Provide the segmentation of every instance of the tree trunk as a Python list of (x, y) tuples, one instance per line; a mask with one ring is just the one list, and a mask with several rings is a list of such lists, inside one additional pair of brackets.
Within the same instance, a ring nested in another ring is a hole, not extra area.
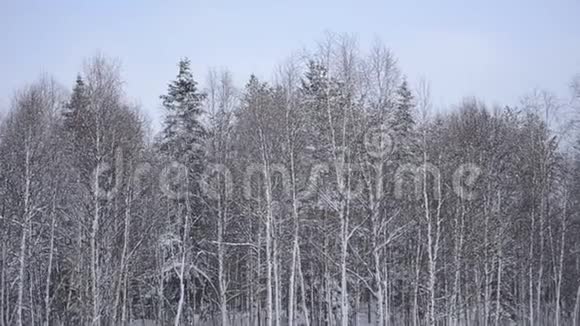
[(500, 249), (498, 261), (497, 274), (497, 279), (496, 300), (496, 307), (495, 322), (495, 326), (499, 326), (501, 309), (501, 296), (502, 276), (502, 272), (503, 262), (501, 245), (500, 244)]
[(31, 182), (30, 177), (30, 150), (27, 143), (26, 145), (25, 168), (25, 178), (24, 201), (24, 209), (22, 223), (22, 229), (20, 245), (19, 266), (18, 298), (17, 307), (17, 326), (23, 326), (23, 305), (24, 287), (25, 271), (27, 248), (27, 233), (30, 226), (29, 206), (30, 196), (30, 186)]
[(580, 283), (577, 290), (577, 292), (574, 306), (573, 321), (573, 326), (578, 326), (578, 321), (580, 313)]
[[(306, 302), (306, 297), (307, 295), (304, 282), (304, 276), (302, 270), (301, 259), (300, 254), (300, 250), (298, 247), (297, 254), (297, 265), (300, 282), (300, 285), (302, 297), (302, 307), (304, 318), (304, 322), (305, 322), (304, 326), (310, 326), (310, 317), (308, 309)], [(313, 304), (313, 302), (310, 303)]]
[(418, 235), (417, 240), (417, 244), (415, 262), (415, 280), (414, 284), (413, 303), (413, 326), (419, 326), (420, 321), (419, 318), (419, 307), (418, 303), (420, 278), (421, 246), (422, 239), (421, 238), (421, 230), (419, 225), (417, 228)]
[(294, 319), (295, 283), (294, 285), (295, 279), (295, 274), (297, 262), (298, 242), (298, 230), (297, 225), (298, 221), (295, 220), (294, 232), (293, 237), (294, 237), (292, 249), (292, 253), (288, 291), (288, 326), (294, 326)]
[(219, 299), (221, 320), (222, 326), (228, 326), (228, 311), (227, 307), (226, 286), (226, 282), (224, 270), (224, 251), (223, 240), (224, 224), (221, 207), (219, 208), (218, 227), (218, 269), (219, 291)]
[(124, 217), (125, 217), (124, 221), (123, 244), (120, 263), (119, 274), (117, 282), (117, 288), (115, 292), (115, 314), (114, 319), (116, 320), (118, 317), (118, 309), (123, 308), (123, 312), (126, 304), (123, 300), (122, 306), (120, 303), (122, 294), (124, 291), (124, 285), (126, 278), (126, 273), (127, 255), (129, 238), (130, 234), (131, 212), (131, 208), (130, 197), (131, 191), (128, 185), (127, 190), (127, 195), (125, 204), (126, 204)]
[(563, 275), (564, 261), (565, 252), (566, 246), (565, 246), (567, 226), (567, 203), (568, 195), (567, 190), (564, 195), (563, 210), (561, 218), (560, 235), (560, 249), (558, 265), (558, 271), (556, 281), (556, 287), (555, 306), (556, 304), (555, 319), (556, 319), (555, 326), (560, 326), (561, 319), (561, 291)]
[(349, 317), (348, 304), (347, 281), (346, 266), (347, 262), (346, 262), (348, 246), (348, 218), (345, 213), (345, 216), (341, 216), (341, 258), (340, 262), (341, 284), (341, 316), (342, 326), (348, 326), (349, 322), (348, 317)]
[(6, 326), (5, 310), (6, 308), (5, 300), (6, 292), (5, 288), (6, 280), (5, 281), (6, 275), (6, 271), (5, 273), (6, 267), (6, 244), (4, 240), (1, 241), (2, 247), (0, 251), (2, 263), (0, 267), (0, 326)]
[(50, 245), (48, 263), (46, 280), (45, 295), (45, 325), (48, 326), (50, 325), (50, 317), (51, 309), (50, 302), (51, 304), (50, 292), (51, 276), (53, 260), (54, 246), (54, 236), (56, 220), (55, 215), (56, 215), (55, 208), (55, 198), (53, 198), (53, 205), (51, 215), (52, 215), (51, 222)]
[(99, 273), (99, 257), (97, 239), (99, 228), (100, 206), (98, 194), (100, 187), (99, 179), (100, 171), (99, 167), (100, 161), (100, 138), (98, 118), (97, 119), (96, 149), (97, 155), (96, 160), (97, 164), (95, 169), (93, 194), (94, 198), (94, 207), (93, 218), (90, 238), (91, 254), (91, 270), (92, 292), (93, 316), (92, 324), (95, 326), (99, 326), (100, 324), (99, 279), (98, 281)]
[(267, 326), (273, 326), (273, 295), (272, 291), (273, 263), (274, 256), (273, 258), (272, 227), (273, 215), (272, 200), (271, 187), (270, 172), (268, 162), (266, 159), (266, 153), (263, 153), (264, 165), (264, 176), (265, 180), (267, 213), (266, 220), (266, 266), (267, 264), (266, 275), (267, 299), (266, 301), (267, 307)]
[[(189, 207), (185, 214), (183, 228), (181, 260), (179, 275), (179, 299), (174, 324), (176, 326), (180, 325), (184, 302), (185, 300), (185, 274), (186, 268), (187, 258), (189, 230), (189, 218), (190, 212)], [(190, 204), (186, 203), (188, 208)], [(187, 194), (186, 197), (190, 197)], [(185, 199), (188, 200), (188, 198)]]
[(275, 326), (280, 326), (281, 318), (281, 298), (280, 287), (279, 266), (278, 241), (277, 236), (274, 236), (272, 240), (273, 244), (273, 271), (275, 291), (274, 301), (275, 305), (274, 307), (275, 312), (274, 321)]

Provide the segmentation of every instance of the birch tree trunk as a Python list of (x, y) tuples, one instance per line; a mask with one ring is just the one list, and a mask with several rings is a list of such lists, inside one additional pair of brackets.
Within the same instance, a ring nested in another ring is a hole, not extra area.
[(0, 326), (5, 326), (6, 320), (5, 313), (6, 305), (5, 301), (6, 293), (6, 261), (7, 257), (6, 252), (6, 244), (4, 239), (1, 242), (2, 247), (0, 251), (1, 259), (2, 263), (0, 267)]
[[(181, 253), (179, 275), (178, 273), (179, 281), (179, 299), (174, 324), (175, 326), (179, 326), (181, 323), (184, 302), (185, 300), (185, 275), (187, 260), (187, 255), (188, 249), (187, 245), (189, 236), (189, 218), (190, 212), (188, 208), (185, 214), (183, 226), (183, 231), (181, 243), (182, 248)], [(190, 197), (186, 193), (186, 198)]]
[[(425, 149), (423, 155), (423, 190), (424, 210), (425, 218), (427, 222), (427, 251), (429, 262), (428, 270), (429, 274), (429, 296), (430, 300), (429, 304), (428, 323), (431, 326), (435, 326), (436, 322), (435, 315), (436, 311), (436, 275), (439, 245), (439, 241), (441, 230), (441, 221), (440, 216), (442, 199), (438, 198), (437, 210), (434, 217), (430, 210), (429, 199), (427, 188), (427, 155)], [(439, 197), (441, 196), (441, 185), (440, 177), (438, 174), (435, 180)]]
[(544, 199), (545, 194), (542, 190), (542, 196), (540, 209), (539, 240), (540, 241), (539, 248), (540, 253), (539, 254), (538, 272), (536, 288), (536, 317), (538, 320), (539, 324), (543, 324), (543, 314), (541, 310), (542, 291), (543, 277), (544, 252), (545, 224)]
[(578, 326), (578, 321), (580, 314), (580, 285), (578, 285), (578, 287), (575, 301), (574, 305), (573, 320), (573, 324), (574, 326)]
[(218, 221), (218, 245), (218, 271), (219, 293), (219, 298), (221, 321), (221, 325), (226, 326), (229, 324), (228, 319), (227, 298), (226, 295), (226, 282), (224, 270), (224, 247), (223, 243), (224, 223), (224, 219), (221, 204), (221, 195), (220, 197), (220, 203), (218, 208), (219, 212)]
[[(299, 259), (299, 225), (298, 206), (296, 192), (296, 173), (295, 164), (294, 145), (291, 139), (292, 132), (289, 125), (289, 109), (287, 108), (286, 116), (287, 122), (287, 143), (290, 154), (290, 169), (292, 188), (292, 205), (293, 227), (293, 238), (291, 262), (289, 282), (288, 293), (288, 326), (294, 326), (294, 316), (295, 292), (296, 294), (295, 285), (295, 276), (297, 267), (300, 263), (296, 261)], [(301, 287), (303, 300), (305, 296), (303, 285), (303, 281), (301, 278)], [(307, 313), (303, 318), (308, 319)]]
[(92, 324), (95, 326), (100, 326), (100, 314), (99, 279), (99, 258), (97, 238), (99, 230), (100, 204), (100, 200), (98, 193), (100, 186), (99, 178), (100, 174), (101, 145), (100, 144), (100, 125), (98, 116), (96, 115), (96, 136), (95, 140), (96, 158), (96, 162), (97, 164), (95, 168), (94, 179), (94, 185), (93, 194), (94, 198), (93, 209), (93, 218), (90, 238), (91, 256), (91, 270), (92, 292), (93, 316)]
[[(266, 275), (267, 297), (266, 301), (267, 307), (267, 326), (273, 325), (273, 295), (272, 290), (273, 258), (272, 228), (273, 216), (272, 200), (271, 185), (271, 179), (269, 162), (266, 158), (265, 148), (263, 148), (262, 158), (263, 156), (265, 186), (266, 194), (266, 204), (267, 208), (266, 217), (266, 232), (265, 236), (266, 246)], [(262, 140), (264, 143), (263, 133), (262, 135)], [(265, 144), (261, 145), (265, 147)]]
[(127, 189), (127, 193), (125, 202), (126, 208), (125, 206), (123, 237), (123, 245), (121, 254), (121, 258), (119, 271), (119, 275), (117, 281), (117, 287), (115, 293), (115, 314), (114, 319), (116, 320), (118, 317), (118, 310), (121, 309), (122, 311), (121, 315), (125, 315), (124, 314), (126, 304), (125, 300), (121, 306), (120, 302), (125, 291), (126, 275), (127, 253), (128, 249), (130, 232), (131, 214), (131, 191), (128, 184)]
[[(301, 303), (302, 301), (302, 309), (304, 317), (304, 322), (305, 322), (304, 326), (310, 326), (311, 320), (306, 301), (307, 294), (306, 291), (304, 277), (302, 269), (301, 258), (300, 250), (298, 247), (297, 254), (297, 265), (300, 283), (302, 298)], [(313, 301), (311, 303), (313, 306)]]
[(501, 300), (502, 272), (503, 264), (502, 249), (500, 244), (498, 260), (497, 273), (496, 299), (496, 301), (495, 325), (498, 326), (500, 325), (501, 304)]
[(491, 275), (489, 260), (489, 219), (488, 200), (487, 197), (484, 201), (484, 242), (483, 246), (484, 256), (484, 273), (483, 277), (484, 287), (484, 292), (483, 323), (484, 326), (487, 326), (488, 324), (490, 300), (490, 273)]
[[(458, 326), (461, 313), (459, 308), (461, 305), (460, 299), (461, 293), (461, 286), (460, 281), (462, 265), (462, 255), (464, 238), (465, 218), (465, 208), (463, 200), (461, 200), (461, 212), (455, 221), (455, 251), (454, 262), (455, 268), (454, 283), (454, 287), (452, 301), (452, 306), (451, 306), (453, 315), (452, 318), (452, 326)], [(459, 196), (462, 197), (463, 193)]]
[(530, 240), (528, 260), (528, 309), (530, 326), (535, 326), (534, 313), (534, 308), (533, 301), (534, 303), (533, 270), (534, 246), (534, 239), (533, 234), (534, 236), (535, 222), (535, 216), (534, 211), (532, 211), (531, 218)]
[(566, 187), (564, 190), (563, 203), (563, 209), (560, 221), (560, 246), (557, 272), (556, 279), (556, 285), (555, 304), (556, 308), (555, 315), (555, 326), (560, 326), (561, 318), (561, 291), (563, 276), (564, 260), (566, 245), (567, 217), (568, 194), (568, 190)]
[(275, 305), (274, 307), (275, 315), (274, 322), (275, 326), (280, 326), (281, 320), (281, 295), (280, 291), (281, 289), (280, 285), (279, 268), (279, 256), (278, 239), (277, 234), (280, 232), (275, 232), (272, 240), (273, 246), (273, 251), (272, 255), (273, 261), (274, 287), (275, 285), (274, 292), (274, 301)]
[(50, 288), (51, 280), (54, 249), (54, 237), (56, 221), (56, 214), (55, 210), (56, 202), (55, 196), (53, 196), (53, 200), (51, 214), (51, 226), (50, 237), (49, 254), (47, 271), (45, 289), (45, 326), (50, 326), (51, 304)]
[(415, 259), (415, 278), (414, 282), (413, 303), (413, 326), (420, 326), (419, 311), (419, 295), (421, 264), (421, 244), (422, 240), (421, 235), (422, 233), (420, 227), (418, 225), (417, 230), (418, 235), (417, 239)]
[(30, 163), (31, 155), (31, 151), (29, 143), (28, 135), (25, 146), (25, 172), (24, 179), (25, 185), (23, 197), (24, 197), (23, 203), (24, 209), (22, 223), (22, 231), (20, 244), (19, 267), (18, 295), (17, 310), (17, 326), (23, 326), (23, 304), (25, 271), (27, 248), (27, 235), (31, 221), (30, 212), (29, 211), (30, 207), (31, 175), (30, 176), (31, 162)]
[(502, 200), (501, 193), (502, 192), (498, 191), (497, 196), (497, 214), (499, 221), (500, 226), (495, 242), (498, 247), (497, 260), (497, 275), (496, 298), (495, 326), (499, 326), (500, 321), (501, 307), (501, 295), (503, 264), (503, 227), (504, 229), (501, 213), (502, 215)]

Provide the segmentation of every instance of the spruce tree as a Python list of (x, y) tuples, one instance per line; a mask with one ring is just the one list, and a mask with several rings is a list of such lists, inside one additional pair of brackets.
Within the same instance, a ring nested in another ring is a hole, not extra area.
[[(177, 310), (174, 319), (176, 325), (180, 324), (187, 312), (184, 308), (190, 279), (189, 274), (194, 263), (191, 257), (196, 257), (196, 252), (200, 252), (199, 245), (195, 240), (200, 237), (192, 231), (204, 232), (199, 228), (203, 209), (200, 191), (198, 182), (204, 167), (205, 140), (206, 132), (200, 120), (202, 113), (202, 105), (206, 95), (199, 91), (190, 69), (190, 62), (187, 58), (180, 61), (178, 65), (179, 69), (176, 79), (170, 82), (168, 86), (167, 94), (160, 96), (163, 106), (166, 111), (165, 119), (159, 146), (160, 151), (168, 160), (178, 163), (188, 171), (184, 180), (180, 178), (177, 191), (178, 197), (169, 197), (167, 204), (168, 225), (166, 230), (161, 231), (163, 239), (174, 239), (169, 241), (161, 240), (165, 253), (165, 268), (175, 268), (177, 278), (161, 280), (172, 293), (169, 295), (178, 297)], [(193, 283), (197, 282), (194, 277)]]
[(202, 112), (202, 104), (207, 95), (198, 90), (197, 83), (193, 78), (190, 68), (190, 61), (186, 58), (178, 62), (179, 70), (176, 79), (169, 84), (167, 94), (160, 96), (164, 108), (166, 112), (160, 147), (162, 153), (175, 160), (185, 165), (188, 169), (188, 173), (192, 176), (198, 175), (203, 167), (203, 158), (204, 154), (203, 145), (206, 132), (200, 120)]
[(89, 185), (91, 184), (92, 173), (97, 163), (97, 158), (93, 142), (95, 134), (95, 112), (90, 110), (90, 100), (88, 94), (88, 90), (83, 78), (78, 74), (71, 96), (63, 111), (63, 127), (64, 131), (68, 136), (68, 151), (70, 155), (70, 164), (75, 167), (79, 175), (80, 180)]
[(413, 96), (406, 80), (404, 80), (397, 90), (392, 122), (392, 129), (394, 145), (394, 160), (399, 164), (406, 164), (412, 156), (415, 149), (416, 144), (413, 133), (415, 126), (415, 121), (413, 115), (413, 110), (415, 106)]

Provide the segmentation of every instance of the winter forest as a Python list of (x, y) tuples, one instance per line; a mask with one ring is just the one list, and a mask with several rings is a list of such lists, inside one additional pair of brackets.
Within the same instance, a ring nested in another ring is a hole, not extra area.
[(433, 107), (428, 82), (410, 83), (399, 67), (396, 54), (380, 43), (363, 50), (352, 36), (329, 35), (303, 54), (281, 62), (268, 81), (247, 75), (245, 85), (237, 85), (229, 70), (193, 71), (190, 60), (177, 58), (173, 80), (166, 80), (166, 93), (157, 95), (164, 115), (159, 132), (154, 132), (140, 107), (129, 102), (117, 61), (100, 54), (86, 59), (73, 85), (64, 85), (46, 75), (16, 91), (0, 123), (0, 325), (117, 325), (400, 326), (580, 325), (580, 143), (573, 114), (564, 116), (563, 112), (580, 112), (580, 78), (571, 78), (569, 98), (561, 99), (546, 91), (530, 90), (518, 106), (488, 106), (484, 99), (467, 98), (448, 108)]

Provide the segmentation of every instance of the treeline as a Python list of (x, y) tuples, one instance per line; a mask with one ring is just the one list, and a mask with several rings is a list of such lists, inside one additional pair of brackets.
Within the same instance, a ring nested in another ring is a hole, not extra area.
[[(243, 89), (236, 88), (229, 72), (211, 71), (202, 88), (195, 80), (186, 59), (179, 62), (177, 76), (159, 100), (165, 111), (161, 132), (154, 136), (139, 110), (125, 98), (117, 65), (99, 55), (88, 61), (70, 92), (46, 76), (15, 93), (9, 113), (2, 119), (0, 134), (0, 325), (126, 325), (139, 320), (165, 325), (507, 325), (578, 325), (580, 304), (580, 162), (577, 149), (565, 145), (551, 120), (560, 105), (548, 92), (537, 92), (518, 107), (488, 108), (478, 100), (467, 100), (439, 115), (432, 112), (427, 84), (412, 89), (399, 70), (395, 56), (381, 44), (364, 54), (349, 37), (329, 37), (303, 59), (289, 61), (276, 70), (274, 81), (267, 83), (252, 75)], [(574, 95), (580, 101), (580, 87)]]

